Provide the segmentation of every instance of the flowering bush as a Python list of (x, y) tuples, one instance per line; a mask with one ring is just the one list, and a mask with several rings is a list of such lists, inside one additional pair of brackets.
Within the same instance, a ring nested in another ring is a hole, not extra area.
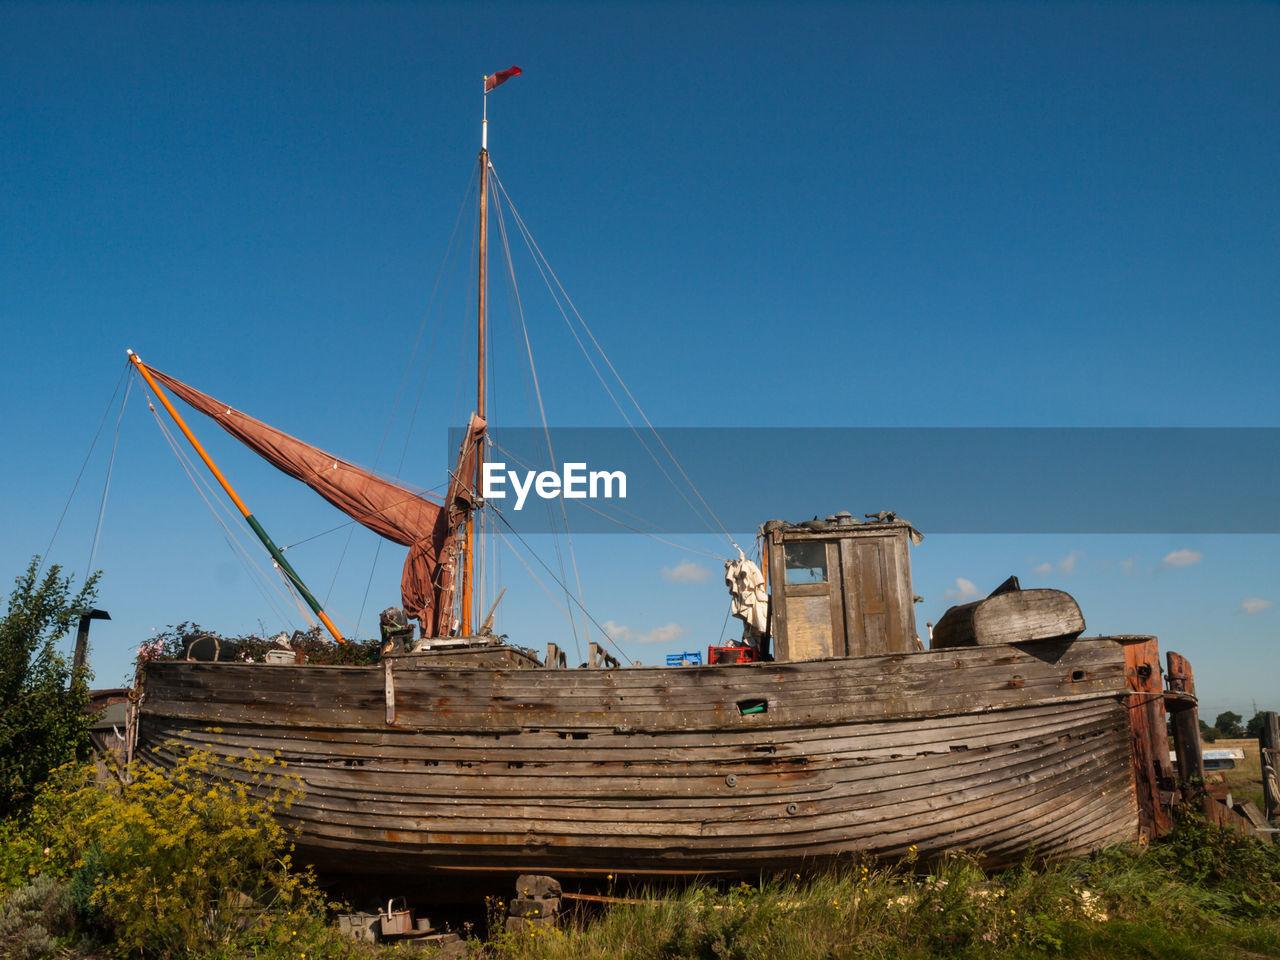
[(92, 933), (126, 955), (168, 958), (226, 950), (237, 955), (254, 944), (281, 939), (280, 926), (296, 931), (323, 928), (323, 901), (309, 873), (293, 868), (289, 837), (275, 815), (290, 805), (297, 787), (275, 758), (256, 757), (217, 761), (221, 772), (232, 762), (236, 780), (212, 778), (213, 755), (194, 751), (170, 771), (138, 765), (130, 782), (110, 789), (96, 784), (90, 765), (71, 765), (56, 772), (21, 822), (4, 824), (3, 877), (11, 889), (41, 876), (61, 877), (75, 906), (80, 933)]

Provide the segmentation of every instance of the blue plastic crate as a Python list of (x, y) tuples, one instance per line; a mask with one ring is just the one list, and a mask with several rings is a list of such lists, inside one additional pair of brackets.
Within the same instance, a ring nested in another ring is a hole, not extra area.
[(666, 657), (666, 666), (694, 665), (702, 665), (702, 655), (700, 651), (694, 651), (692, 652), (685, 652), (678, 654), (668, 654)]

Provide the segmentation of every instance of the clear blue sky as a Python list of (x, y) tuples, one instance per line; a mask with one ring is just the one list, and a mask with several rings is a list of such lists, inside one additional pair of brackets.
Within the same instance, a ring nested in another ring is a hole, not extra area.
[[(242, 409), (358, 462), (397, 469), (411, 401), (389, 419), (472, 173), (479, 138), (480, 76), (517, 62), (526, 72), (491, 96), (491, 150), (499, 174), (558, 274), (655, 423), (688, 426), (1280, 426), (1280, 6), (1263, 3), (668, 3), (298, 3), (9, 3), (0, 6), (0, 315), (7, 347), (0, 380), (0, 439), (8, 456), (0, 568), (14, 574), (46, 547), (132, 346), (147, 360)], [(984, 593), (1010, 573), (1078, 595), (1091, 631), (1153, 633), (1196, 663), (1206, 712), (1280, 705), (1280, 537), (1185, 535), (934, 537), (914, 552), (921, 621), (934, 620), (967, 583)], [(106, 571), (100, 601), (115, 619), (94, 626), (98, 683), (115, 684), (150, 631), (187, 619), (228, 632), (288, 627), (241, 568), (166, 447), (136, 388), (125, 411), (96, 565)], [(646, 662), (717, 639), (724, 614), (718, 563), (628, 535), (579, 540), (585, 601), (597, 619), (670, 640), (627, 647)], [(374, 630), (377, 610), (398, 598), (399, 548), (376, 551), (371, 534), (341, 532), (296, 547), (292, 561), (342, 618)], [(457, 264), (440, 334), (402, 476), (427, 488), (441, 477), (446, 432), (472, 405), (458, 385), (470, 263)], [(542, 281), (520, 277), (552, 423), (589, 426), (617, 422), (552, 311), (532, 305)], [(279, 541), (294, 544), (341, 522), (330, 508), (195, 423)], [(81, 577), (88, 560), (116, 420), (113, 410), (51, 555)], [(508, 555), (502, 629), (538, 648), (567, 629)], [(529, 423), (508, 314), (498, 310), (496, 419)], [(767, 469), (767, 451), (748, 451), (725, 472)], [(814, 503), (811, 513), (874, 510), (885, 504)], [(421, 351), (408, 380), (411, 397), (423, 375)], [(718, 555), (724, 544), (710, 537), (692, 545)]]

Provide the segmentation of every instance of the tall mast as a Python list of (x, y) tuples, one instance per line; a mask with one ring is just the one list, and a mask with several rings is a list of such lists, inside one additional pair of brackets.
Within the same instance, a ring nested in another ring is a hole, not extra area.
[[(487, 96), (489, 92), (512, 77), (522, 74), (521, 68), (514, 66), (484, 78), (482, 124), (482, 143), (479, 156), (478, 303), (477, 336), (477, 414), (482, 420), (486, 419), (486, 358), (487, 302), (487, 212), (489, 155), (487, 148)], [(475, 576), (476, 525), (473, 512), (467, 519), (464, 549), (465, 557), (462, 582), (462, 607), (459, 632), (464, 636), (471, 635)], [(474, 491), (481, 492), (484, 464), (484, 433), (476, 438)]]
[[(487, 185), (488, 151), (483, 145), (479, 154), (480, 173), (479, 182), (478, 278), (477, 359), (477, 414), (483, 420), (486, 416), (486, 376), (487, 278)], [(464, 636), (471, 636), (473, 597), (475, 578), (476, 526), (474, 513), (468, 517), (465, 550), (466, 563), (463, 584), (462, 611), (460, 633)], [(480, 491), (482, 482), (484, 458), (484, 435), (476, 439), (477, 446), (475, 458), (476, 467), (473, 490)]]
[[(483, 420), (486, 415), (486, 338), (487, 316), (487, 196), (488, 190), (487, 107), (488, 77), (486, 83), (482, 124), (482, 144), (479, 155), (478, 302), (477, 331), (477, 415)], [(465, 544), (465, 562), (460, 632), (464, 636), (470, 636), (472, 631), (473, 594), (475, 579), (475, 513), (468, 517)], [(473, 490), (480, 490), (483, 474), (484, 442), (482, 437), (477, 439), (476, 466)]]

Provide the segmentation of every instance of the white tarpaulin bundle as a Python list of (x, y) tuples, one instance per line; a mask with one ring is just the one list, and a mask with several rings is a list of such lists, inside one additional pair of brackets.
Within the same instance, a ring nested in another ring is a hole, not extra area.
[(759, 567), (739, 550), (739, 559), (725, 561), (725, 578), (730, 594), (732, 615), (743, 621), (745, 626), (743, 639), (751, 645), (756, 645), (759, 639), (765, 635), (768, 625), (768, 599), (764, 577)]

